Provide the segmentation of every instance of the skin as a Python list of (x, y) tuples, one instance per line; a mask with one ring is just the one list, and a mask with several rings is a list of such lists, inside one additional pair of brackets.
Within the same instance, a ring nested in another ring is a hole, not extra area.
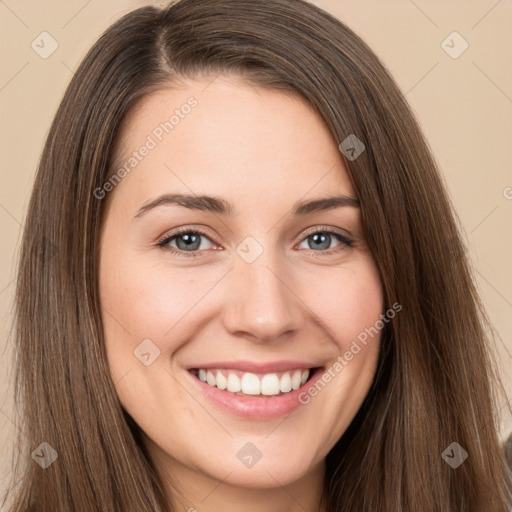
[[(324, 459), (356, 414), (366, 396), (375, 373), (380, 342), (377, 335), (309, 403), (276, 420), (249, 421), (222, 410), (197, 389), (191, 389), (186, 369), (198, 362), (241, 359), (262, 362), (291, 359), (312, 362), (329, 369), (362, 330), (375, 324), (384, 310), (382, 284), (375, 263), (365, 243), (359, 207), (346, 206), (296, 217), (289, 212), (297, 200), (312, 200), (340, 193), (356, 197), (336, 142), (318, 115), (299, 96), (259, 88), (231, 76), (191, 81), (144, 97), (129, 115), (122, 130), (116, 165), (122, 165), (158, 125), (193, 95), (199, 104), (107, 195), (100, 242), (100, 292), (108, 360), (121, 404), (143, 430), (145, 447), (178, 510), (210, 512), (236, 509), (240, 512), (318, 511), (325, 471)], [(239, 213), (235, 216), (189, 209), (176, 205), (163, 205), (134, 218), (141, 207), (163, 193), (210, 194), (230, 201)], [(169, 243), (181, 256), (159, 247), (157, 242), (181, 226), (205, 230), (196, 258), (188, 256), (181, 236)], [(160, 350), (160, 355), (147, 367), (133, 355), (143, 339), (150, 339)], [(354, 246), (347, 246), (332, 233), (319, 249), (306, 229), (318, 227), (332, 230), (350, 238)], [(250, 235), (264, 250), (250, 265), (235, 250)], [(247, 442), (253, 443), (263, 455), (255, 465), (247, 469), (236, 456)]]

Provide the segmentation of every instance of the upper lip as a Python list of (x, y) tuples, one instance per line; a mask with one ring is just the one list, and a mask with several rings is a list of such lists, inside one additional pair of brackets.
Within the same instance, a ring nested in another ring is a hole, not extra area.
[(250, 361), (236, 360), (238, 361), (220, 361), (200, 364), (189, 367), (188, 370), (197, 369), (231, 369), (245, 372), (258, 373), (262, 374), (278, 372), (296, 369), (308, 369), (317, 368), (321, 365), (319, 365), (298, 361), (280, 361), (261, 363)]

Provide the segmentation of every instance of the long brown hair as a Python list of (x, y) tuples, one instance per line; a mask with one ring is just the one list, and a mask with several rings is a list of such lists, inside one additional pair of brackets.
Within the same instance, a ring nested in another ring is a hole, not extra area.
[[(358, 36), (332, 15), (302, 0), (180, 0), (165, 8), (143, 7), (128, 14), (111, 26), (90, 50), (69, 85), (51, 127), (40, 162), (28, 210), (20, 257), (15, 308), (16, 374), (15, 400), (19, 405), (19, 452), (13, 478), (13, 511), (149, 512), (174, 510), (141, 443), (139, 428), (121, 407), (108, 368), (101, 321), (101, 307), (98, 294), (98, 234), (105, 203), (93, 194), (115, 172), (111, 160), (121, 124), (139, 99), (150, 92), (179, 82), (180, 78), (213, 77), (224, 72), (264, 87), (297, 93), (307, 100), (324, 120), (338, 144), (354, 134), (366, 147), (357, 159), (344, 159), (360, 202), (366, 238), (380, 272), (387, 304), (399, 303), (403, 309), (384, 329), (378, 368), (371, 389), (351, 425), (326, 458), (325, 496), (329, 512), (507, 511), (511, 505), (510, 478), (497, 434), (494, 404), (498, 381), (485, 331), (485, 318), (474, 286), (455, 217), (433, 159), (419, 127), (400, 90), (378, 58)], [(469, 456), (457, 469), (450, 466), (441, 454), (455, 441)], [(44, 470), (31, 454), (44, 441), (37, 454), (46, 460), (54, 451), (59, 457)]]

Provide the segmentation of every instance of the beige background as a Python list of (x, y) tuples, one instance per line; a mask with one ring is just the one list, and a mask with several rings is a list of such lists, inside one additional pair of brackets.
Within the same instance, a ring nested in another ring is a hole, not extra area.
[[(499, 335), (497, 350), (508, 397), (512, 397), (512, 275), (509, 269), (512, 258), (512, 65), (512, 0), (387, 0), (315, 0), (316, 4), (330, 11), (363, 37), (390, 69), (414, 110), (443, 173), (445, 181), (466, 232), (468, 249), (474, 265), (476, 280), (492, 321)], [(0, 0), (0, 29), (2, 64), (0, 71), (0, 106), (2, 113), (1, 137), (0, 208), (1, 247), (0, 258), (0, 494), (9, 475), (12, 440), (16, 427), (12, 422), (11, 349), (9, 334), (17, 253), (33, 177), (44, 139), (65, 87), (84, 54), (103, 30), (122, 14), (147, 2), (132, 0), (57, 0), (41, 2), (34, 0)], [(46, 59), (41, 58), (30, 45), (44, 30), (58, 42), (58, 49)], [(512, 429), (511, 418), (504, 408), (509, 399), (501, 397), (502, 435)], [(463, 48), (464, 40), (449, 35), (456, 30), (470, 46), (457, 58), (453, 58), (442, 48), (442, 42), (452, 54)]]

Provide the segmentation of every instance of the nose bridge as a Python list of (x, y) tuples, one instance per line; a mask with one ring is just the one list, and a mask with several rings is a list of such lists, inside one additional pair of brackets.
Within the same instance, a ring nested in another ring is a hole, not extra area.
[(303, 319), (303, 314), (300, 301), (292, 291), (294, 285), (290, 282), (290, 273), (285, 271), (285, 266), (279, 258), (278, 251), (274, 248), (268, 247), (264, 248), (262, 244), (251, 237), (247, 237), (237, 248), (233, 271), (230, 273), (224, 317), (225, 326), (231, 333), (244, 332), (260, 339), (270, 340), (278, 337), (288, 331), (298, 329)]

